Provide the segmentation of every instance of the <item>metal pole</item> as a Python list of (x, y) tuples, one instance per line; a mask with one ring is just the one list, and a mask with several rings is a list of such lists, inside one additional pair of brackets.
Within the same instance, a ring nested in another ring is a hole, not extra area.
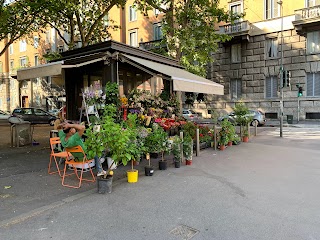
[(283, 70), (284, 72), (283, 65), (283, 9), (282, 0), (280, 0), (276, 3), (278, 3), (280, 7), (281, 17), (281, 51), (280, 68), (280, 137), (283, 137), (283, 86), (284, 88), (283, 81)]
[(298, 96), (298, 109), (297, 122), (299, 123), (300, 107), (300, 101)]
[(199, 130), (197, 127), (196, 132), (196, 156), (200, 156), (200, 150), (199, 135)]

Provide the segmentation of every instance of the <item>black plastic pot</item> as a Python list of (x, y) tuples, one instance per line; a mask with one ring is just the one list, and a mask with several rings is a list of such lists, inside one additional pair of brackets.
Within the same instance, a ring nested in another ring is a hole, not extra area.
[(145, 176), (152, 176), (154, 172), (154, 170), (153, 166), (145, 166)]
[(112, 191), (112, 183), (113, 177), (111, 176), (107, 176), (106, 178), (100, 177), (97, 178), (98, 188), (98, 193), (100, 194), (111, 193)]
[(181, 161), (174, 161), (175, 167), (176, 168), (180, 168), (181, 164)]
[(165, 159), (164, 161), (160, 160), (159, 163), (159, 170), (166, 170), (167, 168), (167, 162)]

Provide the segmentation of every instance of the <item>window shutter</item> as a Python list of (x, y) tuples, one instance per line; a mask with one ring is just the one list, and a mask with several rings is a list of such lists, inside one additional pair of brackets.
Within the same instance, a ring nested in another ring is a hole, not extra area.
[(314, 96), (320, 96), (320, 73), (314, 73)]
[(274, 76), (270, 79), (272, 79), (272, 97), (277, 97), (278, 83), (277, 85), (278, 80), (277, 82), (277, 78), (278, 77)]
[(237, 98), (241, 98), (242, 92), (242, 84), (241, 79), (238, 79), (237, 82)]
[(307, 96), (313, 96), (313, 73), (307, 73)]
[(266, 98), (271, 98), (272, 97), (271, 94), (271, 79), (272, 78), (268, 77), (266, 79)]

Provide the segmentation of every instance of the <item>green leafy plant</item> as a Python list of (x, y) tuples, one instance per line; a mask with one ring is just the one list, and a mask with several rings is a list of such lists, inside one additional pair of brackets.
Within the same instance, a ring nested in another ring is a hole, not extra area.
[(190, 135), (186, 135), (183, 140), (183, 153), (185, 157), (187, 160), (191, 160), (192, 159), (193, 149), (193, 140), (191, 136)]
[(162, 162), (164, 159), (164, 153), (168, 151), (169, 149), (168, 142), (168, 138), (167, 134), (162, 128), (157, 125), (159, 124), (154, 124), (152, 130), (146, 138), (145, 141), (145, 147), (147, 152), (152, 153), (156, 153), (160, 152), (162, 156)]
[(174, 157), (174, 160), (177, 161), (181, 161), (181, 154), (183, 150), (182, 147), (182, 141), (180, 137), (178, 136), (174, 136), (170, 139), (172, 139), (171, 151)]
[(196, 131), (197, 127), (193, 122), (189, 121), (188, 121), (183, 125), (182, 126), (182, 130), (184, 134), (184, 136), (189, 136), (193, 139), (195, 139)]
[(242, 136), (248, 136), (248, 130), (249, 132), (248, 126), (251, 121), (252, 121), (252, 117), (249, 116), (249, 110), (247, 106), (242, 102), (240, 102), (235, 105), (234, 110), (233, 108), (236, 118), (236, 123), (240, 125), (241, 131)]

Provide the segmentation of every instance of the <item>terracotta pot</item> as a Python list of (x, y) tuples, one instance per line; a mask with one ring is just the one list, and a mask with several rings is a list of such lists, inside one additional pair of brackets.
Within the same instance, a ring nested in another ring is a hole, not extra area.
[(244, 141), (242, 142), (248, 142), (249, 141), (249, 137), (247, 136), (243, 136), (242, 140)]
[(192, 165), (192, 160), (186, 160), (186, 165)]
[(221, 151), (225, 150), (225, 145), (220, 145), (219, 148)]
[(228, 144), (228, 146), (232, 146), (232, 141), (229, 141)]

